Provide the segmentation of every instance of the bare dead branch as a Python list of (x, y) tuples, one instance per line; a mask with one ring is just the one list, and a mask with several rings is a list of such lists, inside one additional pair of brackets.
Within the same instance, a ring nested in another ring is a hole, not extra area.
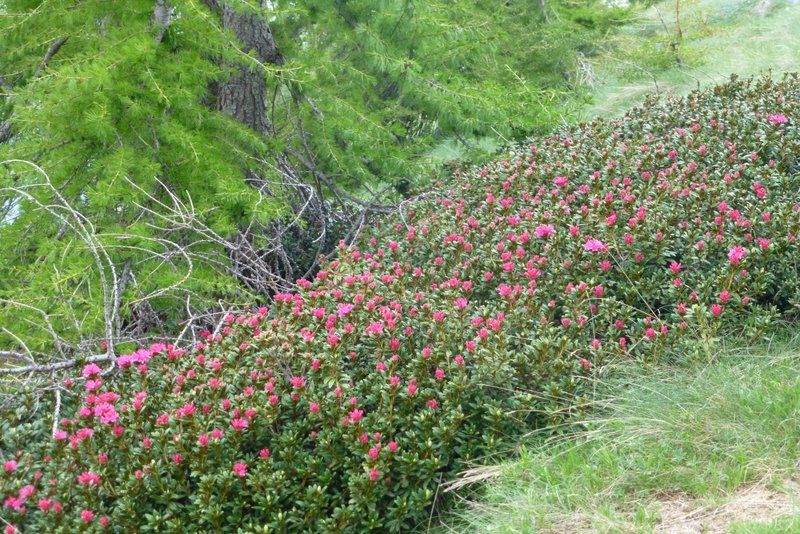
[(17, 375), (31, 373), (49, 373), (70, 368), (80, 364), (106, 362), (116, 358), (107, 354), (100, 354), (82, 358), (78, 358), (46, 364), (39, 364), (15, 367), (4, 368), (0, 368), (0, 375)]

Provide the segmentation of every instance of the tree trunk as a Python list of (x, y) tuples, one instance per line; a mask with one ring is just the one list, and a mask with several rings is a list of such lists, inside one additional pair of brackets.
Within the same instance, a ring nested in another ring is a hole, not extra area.
[[(237, 65), (229, 65), (234, 71), (228, 79), (216, 85), (213, 90), (216, 97), (218, 109), (263, 135), (270, 134), (270, 124), (266, 108), (266, 78), (263, 70), (243, 62)], [(223, 28), (229, 30), (234, 34), (241, 45), (241, 51), (252, 56), (260, 63), (281, 66), (284, 60), (278, 49), (264, 14), (240, 12), (231, 7), (230, 3), (223, 0), (206, 0), (206, 4), (220, 16)], [(259, 0), (259, 7), (265, 8), (266, 0)]]

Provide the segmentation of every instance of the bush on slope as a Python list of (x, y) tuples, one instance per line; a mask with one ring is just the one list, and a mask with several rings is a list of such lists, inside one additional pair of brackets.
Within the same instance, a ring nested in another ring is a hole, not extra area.
[(597, 121), (565, 130), (481, 168), (455, 170), (452, 182), (379, 226), (364, 229), (358, 246), (343, 248), (312, 281), (300, 281), (297, 293), (276, 296), (273, 308), (230, 318), (220, 331), (185, 349), (158, 345), (118, 358), (119, 371), (109, 376), (91, 364), (70, 381), (53, 439), (36, 444), (30, 430), (49, 428), (49, 421), (3, 428), (2, 517), (20, 531), (329, 531), (406, 530), (427, 521), (438, 483), (467, 462), (492, 451), (534, 425), (558, 418), (568, 403), (580, 403), (581, 377), (628, 358), (657, 359), (698, 353), (699, 342), (733, 330), (757, 337), (778, 315), (792, 313), (800, 300), (796, 237), (800, 231), (797, 174), (800, 81), (794, 76), (779, 81), (738, 82), (660, 105), (650, 102), (616, 121)]

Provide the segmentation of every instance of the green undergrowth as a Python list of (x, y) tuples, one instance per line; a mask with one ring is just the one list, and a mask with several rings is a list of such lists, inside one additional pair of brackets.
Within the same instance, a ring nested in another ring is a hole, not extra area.
[[(623, 378), (597, 384), (597, 398), (592, 416), (549, 431), (557, 437), (529, 436), (515, 460), (498, 467), (498, 475), (491, 482), (457, 491), (465, 499), (459, 511), (447, 521), (442, 532), (559, 532), (568, 526), (579, 525), (591, 532), (651, 532), (662, 521), (661, 510), (663, 500), (676, 496), (700, 506), (720, 506), (735, 489), (756, 483), (779, 492), (789, 490), (800, 458), (800, 387), (798, 335), (789, 341), (765, 347), (723, 350), (711, 366), (683, 368), (633, 369)], [(778, 518), (768, 523), (733, 522), (731, 532), (798, 532), (799, 516)], [(480, 471), (466, 475), (480, 478)]]
[(645, 94), (683, 95), (694, 89), (715, 85), (735, 74), (741, 76), (753, 76), (769, 71), (779, 72), (792, 69), (796, 63), (797, 44), (800, 37), (800, 4), (787, 0), (665, 0), (653, 4), (620, 31), (609, 37), (593, 56), (586, 58), (581, 79), (591, 87), (593, 104), (586, 106), (580, 114), (584, 118), (617, 116), (642, 101)]

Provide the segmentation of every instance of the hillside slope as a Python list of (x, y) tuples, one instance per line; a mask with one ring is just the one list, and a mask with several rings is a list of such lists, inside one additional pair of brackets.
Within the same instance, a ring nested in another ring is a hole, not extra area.
[(633, 105), (641, 103), (646, 94), (683, 96), (695, 89), (710, 87), (724, 82), (733, 74), (743, 77), (756, 76), (771, 72), (778, 73), (796, 68), (796, 50), (800, 37), (800, 4), (795, 0), (664, 0), (652, 4), (598, 47), (598, 54), (585, 62), (584, 82), (588, 85), (593, 102), (577, 114), (585, 119), (597, 116), (610, 117), (622, 114)]
[(561, 420), (582, 406), (588, 394), (586, 376), (601, 376), (628, 361), (650, 362), (711, 356), (716, 337), (732, 331), (751, 338), (762, 336), (774, 319), (796, 313), (800, 295), (797, 259), (800, 218), (796, 177), (800, 164), (800, 80), (789, 75), (782, 80), (738, 81), (682, 99), (635, 108), (618, 121), (586, 123), (554, 133), (483, 167), (454, 170), (453, 179), (384, 222), (364, 225), (357, 246), (341, 248), (312, 281), (300, 280), (298, 293), (276, 295), (274, 305), (226, 321), (191, 347), (154, 346), (117, 358), (115, 373), (91, 363), (67, 382), (53, 411), (21, 410), (18, 421), (0, 421), (4, 469), (0, 484), (3, 520), (26, 531), (73, 532), (78, 529), (125, 531), (402, 531), (429, 522), (439, 483), (472, 462), (507, 449), (525, 431)]

